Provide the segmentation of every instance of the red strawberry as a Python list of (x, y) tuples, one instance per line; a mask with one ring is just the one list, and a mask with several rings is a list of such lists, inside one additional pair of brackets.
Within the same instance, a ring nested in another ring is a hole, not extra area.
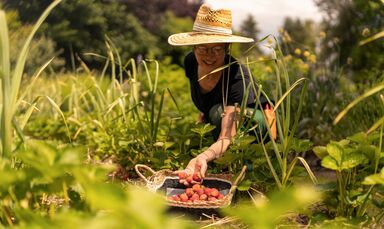
[(188, 176), (186, 179), (187, 183), (191, 184), (193, 180), (192, 176)]
[(200, 200), (207, 200), (208, 196), (206, 194), (202, 194), (201, 196), (200, 194)]
[(199, 198), (199, 196), (196, 192), (195, 195), (194, 193), (190, 199), (192, 201), (198, 200)]
[(197, 192), (197, 191), (201, 189), (201, 185), (199, 184), (194, 184), (192, 187), (193, 191)]
[(201, 196), (203, 193), (204, 195), (204, 189), (202, 188), (200, 189), (199, 189), (195, 192)]
[(185, 194), (189, 197), (191, 197), (194, 193), (194, 192), (192, 188), (188, 188), (185, 190)]
[(212, 195), (211, 194), (211, 188), (206, 187), (204, 190), (204, 193), (208, 196)]
[(216, 198), (211, 196), (212, 197), (208, 197), (208, 201), (216, 201), (217, 199)]
[(184, 172), (180, 172), (178, 175), (179, 179), (181, 180), (182, 179), (186, 179), (187, 178), (187, 174)]
[(212, 188), (211, 192), (211, 196), (217, 198), (218, 197), (220, 193), (219, 192), (216, 188)]
[(198, 173), (194, 173), (192, 179), (193, 177), (193, 180), (200, 183), (201, 182), (201, 178), (199, 174)]
[(188, 201), (188, 197), (187, 194), (183, 193), (179, 195), (181, 201), (183, 202), (187, 202)]

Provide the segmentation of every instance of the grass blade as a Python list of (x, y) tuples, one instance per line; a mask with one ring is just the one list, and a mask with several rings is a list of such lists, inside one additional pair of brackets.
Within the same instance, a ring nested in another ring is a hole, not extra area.
[(357, 104), (366, 98), (384, 89), (384, 83), (382, 83), (375, 87), (374, 87), (366, 92), (362, 95), (358, 97), (349, 104), (348, 103), (347, 107), (338, 114), (333, 123), (335, 126), (347, 113), (347, 112)]
[(54, 109), (59, 113), (63, 120), (66, 127), (68, 137), (70, 142), (71, 142), (70, 132), (69, 129), (68, 124), (66, 120), (65, 116), (60, 108), (57, 103), (48, 96), (45, 96)]

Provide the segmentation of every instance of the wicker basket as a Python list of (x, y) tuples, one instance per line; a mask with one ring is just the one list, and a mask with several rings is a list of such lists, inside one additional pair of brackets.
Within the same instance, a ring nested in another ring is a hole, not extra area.
[[(214, 201), (183, 202), (180, 201), (170, 200), (166, 197), (176, 193), (168, 192), (168, 190), (185, 190), (186, 186), (179, 183), (179, 178), (174, 172), (169, 170), (165, 170), (155, 171), (149, 167), (141, 164), (135, 165), (135, 169), (138, 175), (146, 182), (146, 186), (150, 191), (157, 192), (161, 192), (165, 194), (165, 197), (169, 206), (185, 208), (196, 209), (214, 209), (224, 207), (230, 205), (232, 201), (233, 196), (236, 190), (238, 182), (244, 177), (246, 166), (244, 166), (238, 177), (232, 182), (233, 176), (228, 174), (211, 174), (206, 176), (203, 180), (202, 185), (212, 188), (217, 188), (219, 192), (225, 195), (223, 199), (219, 199)], [(140, 169), (144, 169), (150, 172), (152, 175), (146, 178), (140, 171)]]

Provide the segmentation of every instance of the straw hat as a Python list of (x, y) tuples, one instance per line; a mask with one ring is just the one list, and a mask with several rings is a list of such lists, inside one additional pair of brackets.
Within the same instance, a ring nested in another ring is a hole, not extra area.
[(232, 14), (230, 10), (226, 9), (219, 9), (215, 10), (211, 9), (207, 4), (203, 4), (200, 8), (197, 14), (193, 27), (193, 32), (189, 32), (174, 34), (168, 37), (168, 43), (175, 46), (192, 45), (211, 43), (247, 43), (255, 41), (251, 38), (249, 38), (240, 36), (232, 35)]

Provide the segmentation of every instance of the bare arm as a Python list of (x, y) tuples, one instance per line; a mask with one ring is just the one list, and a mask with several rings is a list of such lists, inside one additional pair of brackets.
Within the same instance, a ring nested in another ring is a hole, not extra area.
[[(236, 135), (236, 114), (234, 106), (224, 106), (224, 112), (221, 123), (221, 131), (218, 140), (214, 143), (206, 150), (191, 160), (188, 165), (184, 171), (189, 174), (199, 173), (201, 177), (205, 177), (205, 174), (207, 170), (207, 163), (219, 157), (226, 151), (229, 146), (231, 142), (231, 138)], [(184, 180), (180, 180), (181, 184), (182, 183), (188, 184)]]
[(236, 134), (236, 116), (235, 107), (233, 106), (228, 106), (224, 107), (224, 112), (221, 123), (221, 131), (218, 140), (214, 143), (205, 151), (201, 154), (205, 154), (207, 158), (207, 161), (211, 161), (219, 157), (226, 151), (229, 146), (231, 142), (232, 136), (233, 138)]

